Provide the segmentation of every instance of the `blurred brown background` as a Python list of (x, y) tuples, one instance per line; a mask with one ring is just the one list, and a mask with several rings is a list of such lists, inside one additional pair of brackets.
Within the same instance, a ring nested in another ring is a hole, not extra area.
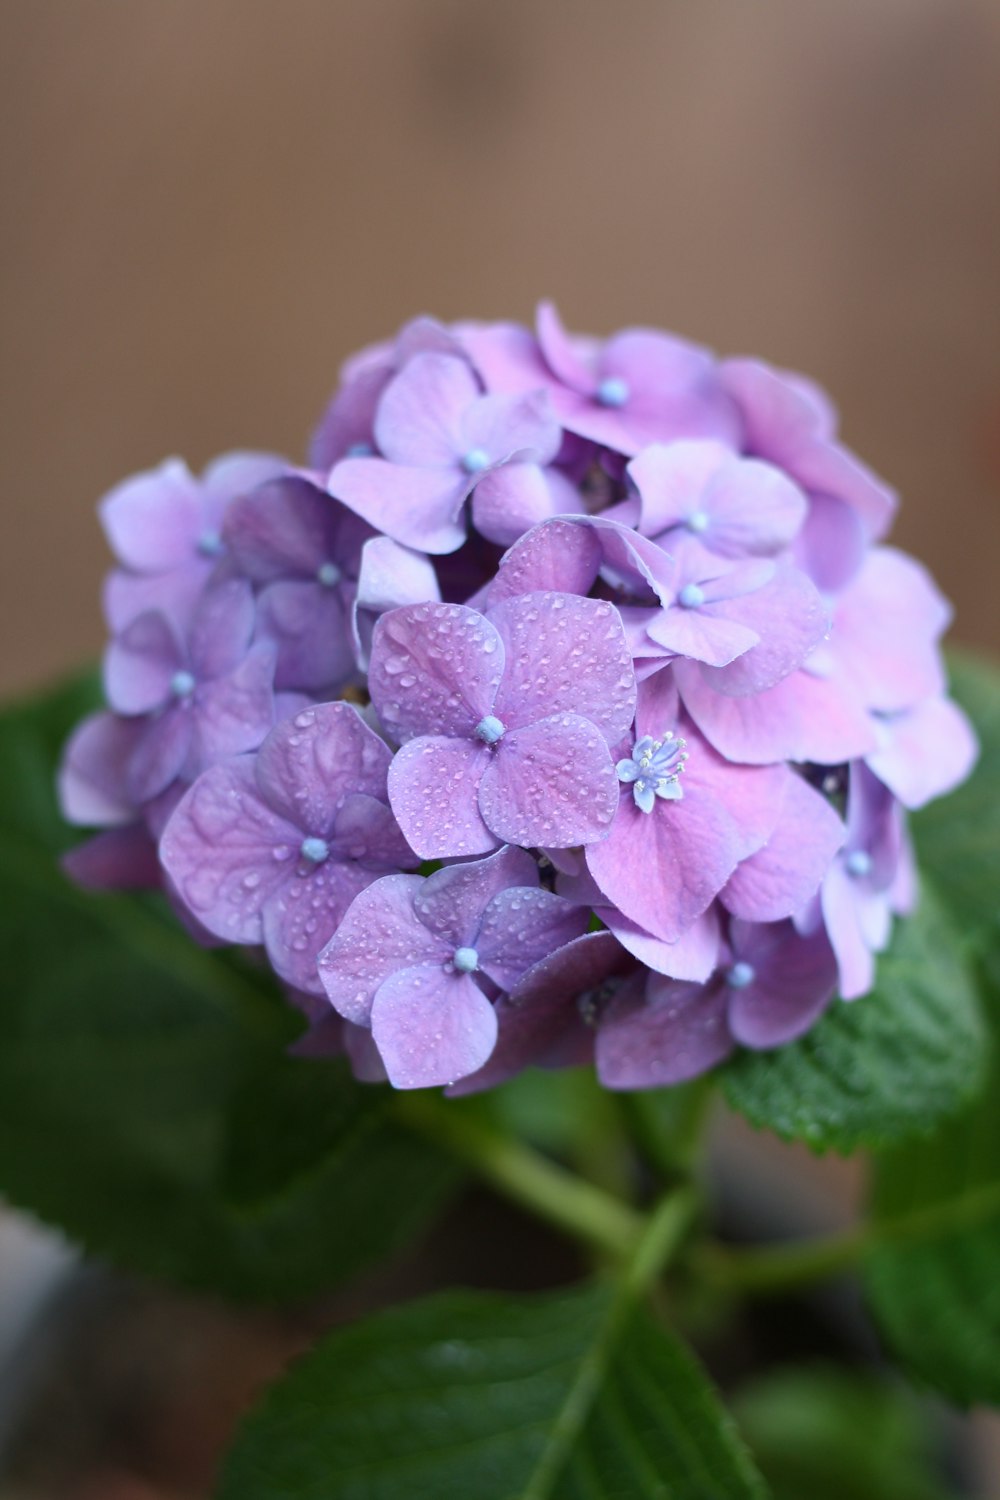
[(528, 318), (538, 295), (554, 295), (570, 324), (600, 332), (634, 320), (669, 326), (730, 352), (755, 352), (813, 373), (837, 395), (848, 440), (905, 494), (896, 539), (925, 558), (960, 607), (958, 636), (1000, 648), (995, 579), (1000, 538), (1000, 4), (995, 0), (401, 0), (0, 0), (0, 86), (3, 236), (2, 440), (4, 544), (0, 558), (0, 688), (21, 688), (99, 649), (98, 583), (105, 556), (92, 505), (115, 479), (175, 451), (197, 464), (230, 445), (268, 446), (298, 457), (345, 354), (416, 312)]

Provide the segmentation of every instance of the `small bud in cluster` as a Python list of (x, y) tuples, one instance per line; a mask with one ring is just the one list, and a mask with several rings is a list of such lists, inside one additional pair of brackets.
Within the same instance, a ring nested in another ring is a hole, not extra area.
[(917, 889), (905, 816), (966, 777), (977, 753), (969, 723), (948, 697), (939, 644), (951, 612), (924, 568), (885, 542), (896, 497), (838, 441), (834, 411), (811, 383), (750, 359), (728, 360), (656, 329), (627, 329), (604, 341), (569, 335), (548, 303), (534, 326), (415, 322), (349, 361), (302, 467), (269, 454), (227, 454), (197, 478), (177, 459), (122, 483), (100, 505), (116, 564), (105, 586), (107, 708), (79, 725), (65, 750), (59, 788), (66, 817), (97, 832), (66, 859), (73, 877), (94, 888), (162, 887), (195, 941), (258, 947), (310, 1025), (297, 1052), (345, 1052), (359, 1078), (464, 1093), (495, 1086), (526, 1067), (592, 1066), (611, 1090), (669, 1086), (717, 1066), (735, 1047), (775, 1048), (805, 1033), (835, 1000), (864, 1002), (895, 921), (913, 909)]

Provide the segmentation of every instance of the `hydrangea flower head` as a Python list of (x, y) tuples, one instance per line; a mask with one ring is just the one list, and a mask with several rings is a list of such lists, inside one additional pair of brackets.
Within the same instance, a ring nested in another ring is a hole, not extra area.
[(115, 562), (106, 590), (105, 709), (80, 725), (67, 746), (59, 787), (67, 818), (98, 832), (69, 856), (69, 873), (91, 887), (161, 886), (195, 941), (258, 947), (309, 1025), (296, 1050), (309, 1055), (345, 1054), (359, 1079), (463, 1093), (496, 1086), (526, 1067), (591, 1066), (608, 1089), (661, 1088), (723, 1064), (734, 1048), (779, 1048), (805, 1033), (831, 1003), (864, 1003), (893, 928), (918, 899), (906, 814), (961, 782), (978, 753), (970, 725), (949, 698), (939, 645), (951, 613), (925, 568), (886, 542), (896, 496), (841, 443), (833, 406), (809, 380), (750, 359), (724, 359), (671, 333), (632, 327), (602, 339), (567, 333), (553, 305), (542, 303), (533, 327), (414, 319), (392, 338), (350, 357), (302, 468), (267, 454), (229, 454), (196, 478), (177, 459), (124, 482), (100, 506)]

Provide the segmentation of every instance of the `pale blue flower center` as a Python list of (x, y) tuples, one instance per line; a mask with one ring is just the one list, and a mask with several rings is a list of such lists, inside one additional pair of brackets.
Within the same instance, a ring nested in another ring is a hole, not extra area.
[(643, 735), (634, 745), (631, 758), (619, 761), (615, 769), (620, 783), (632, 784), (635, 804), (644, 813), (652, 813), (657, 798), (675, 801), (683, 799), (680, 777), (688, 757), (685, 740), (668, 731), (658, 738)]
[(847, 854), (845, 862), (848, 873), (855, 878), (862, 878), (870, 874), (872, 867), (872, 859), (870, 854), (862, 849), (854, 849)]
[(744, 989), (753, 983), (756, 977), (756, 972), (753, 966), (745, 961), (737, 961), (729, 969), (726, 975), (726, 980), (729, 986), (736, 989)]
[(340, 568), (334, 563), (326, 560), (317, 570), (317, 580), (323, 587), (333, 588), (341, 581), (342, 575)]
[(189, 697), (194, 691), (196, 684), (193, 674), (189, 671), (182, 669), (173, 674), (170, 685), (171, 693), (177, 698), (181, 699)]
[(596, 397), (599, 404), (611, 408), (619, 408), (625, 405), (630, 395), (630, 388), (628, 382), (620, 376), (609, 376), (602, 379), (597, 386)]
[(473, 447), (462, 456), (461, 465), (467, 474), (472, 475), (480, 472), (488, 467), (491, 461), (489, 453), (481, 447)]
[(346, 451), (346, 457), (351, 458), (363, 458), (373, 456), (373, 448), (368, 442), (360, 441), (351, 444)]
[(698, 584), (688, 583), (682, 587), (677, 597), (680, 605), (685, 608), (697, 608), (703, 605), (705, 601), (705, 592)]
[(703, 533), (707, 530), (710, 523), (710, 519), (707, 513), (703, 510), (694, 510), (687, 518), (686, 523), (687, 529), (693, 533), (699, 534)]
[(223, 550), (223, 544), (221, 536), (217, 530), (206, 530), (199, 538), (197, 544), (197, 550), (203, 557), (211, 557), (218, 556)]
[(453, 956), (453, 967), (457, 972), (466, 974), (475, 972), (479, 966), (479, 955), (474, 947), (458, 947)]
[(329, 857), (330, 849), (327, 841), (322, 838), (314, 836), (304, 838), (300, 847), (300, 852), (303, 858), (315, 865), (321, 864)]
[(506, 728), (500, 719), (492, 715), (486, 715), (477, 725), (474, 732), (475, 736), (488, 745), (496, 744), (505, 734)]

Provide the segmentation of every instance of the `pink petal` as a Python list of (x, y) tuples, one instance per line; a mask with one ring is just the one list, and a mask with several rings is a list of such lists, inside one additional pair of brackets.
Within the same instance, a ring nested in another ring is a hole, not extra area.
[(506, 734), (486, 763), (479, 791), (479, 807), (486, 826), (503, 841), (522, 846), (570, 847), (606, 837), (618, 802), (618, 783), (605, 738), (588, 720), (569, 713), (542, 719)]
[(859, 514), (843, 501), (827, 495), (813, 495), (810, 499), (807, 517), (795, 543), (794, 552), (795, 560), (821, 589), (827, 592), (838, 592), (844, 589), (859, 570), (866, 553), (869, 538)]
[(867, 708), (892, 712), (904, 709), (945, 690), (944, 669), (935, 643), (949, 622), (951, 610), (926, 571), (917, 561), (889, 547), (870, 550), (860, 573), (838, 602), (831, 641), (832, 650), (852, 679)]
[(729, 1055), (733, 1045), (726, 1018), (728, 998), (724, 984), (695, 985), (673, 982), (654, 975), (648, 981), (645, 1002), (625, 997), (612, 1002), (599, 1028), (596, 1043), (597, 1078), (607, 1088), (626, 1090), (674, 1085), (706, 1072)]
[(587, 866), (609, 901), (646, 931), (669, 942), (676, 942), (696, 918), (705, 911), (729, 877), (739, 858), (739, 831), (726, 809), (713, 796), (686, 790), (682, 800), (675, 802), (658, 801), (649, 815), (637, 808), (629, 787), (625, 787), (609, 838), (586, 848)]
[(480, 967), (501, 989), (509, 991), (531, 967), (586, 932), (590, 915), (589, 911), (545, 889), (513, 887), (499, 893), (487, 906), (475, 945), (479, 954)]
[(543, 469), (534, 462), (510, 462), (488, 472), (477, 483), (472, 495), (472, 513), (474, 525), (485, 536), (501, 546), (510, 545), (533, 527), (557, 515), (581, 511), (582, 507), (578, 492), (558, 471)]
[(672, 607), (655, 614), (646, 625), (646, 633), (656, 644), (678, 655), (701, 662), (713, 667), (723, 667), (758, 645), (762, 637), (753, 629), (741, 622), (743, 599), (734, 604), (707, 604), (699, 608)]
[(486, 746), (473, 739), (424, 736), (406, 743), (395, 756), (389, 769), (388, 790), (391, 807), (409, 844), (423, 860), (485, 853), (495, 848), (498, 840), (484, 822), (479, 806), (479, 788), (491, 756)]
[(815, 895), (846, 835), (843, 823), (825, 798), (797, 775), (788, 776), (779, 820), (764, 846), (739, 864), (721, 893), (720, 900), (733, 915), (754, 922), (773, 922), (799, 911)]
[(412, 603), (435, 602), (440, 601), (440, 588), (434, 567), (429, 558), (384, 536), (370, 538), (362, 547), (352, 621), (352, 639), (358, 664), (363, 668), (368, 663), (373, 625), (367, 616), (376, 616), (390, 609)]
[(654, 443), (645, 448), (629, 463), (627, 471), (637, 487), (641, 498), (640, 529), (647, 537), (657, 537), (668, 529), (685, 524), (690, 514), (702, 508), (702, 497), (712, 475), (732, 458), (730, 450), (720, 443), (707, 440), (680, 440), (669, 444)]
[(492, 395), (479, 398), (465, 412), (461, 421), (461, 443), (464, 450), (482, 448), (495, 462), (516, 455), (537, 464), (548, 464), (557, 456), (561, 445), (562, 434), (546, 390), (541, 389), (517, 395)]
[(229, 942), (254, 944), (263, 940), (262, 908), (293, 873), (302, 832), (266, 806), (259, 796), (251, 757), (244, 757), (206, 771), (185, 794), (168, 822), (160, 843), (160, 857), (169, 877), (191, 911), (208, 930)]
[(778, 468), (756, 459), (734, 459), (719, 469), (710, 481), (703, 499), (703, 507), (711, 519), (703, 542), (714, 552), (725, 557), (736, 558), (750, 555), (773, 556), (791, 543), (807, 517), (807, 500), (801, 490)]
[(884, 720), (876, 720), (876, 729), (880, 742), (880, 747), (866, 758), (868, 766), (907, 808), (916, 809), (951, 790), (965, 780), (975, 764), (979, 753), (978, 741), (967, 717), (950, 699), (936, 697), (925, 700), (909, 712)]
[(861, 907), (867, 898), (857, 890), (856, 883), (847, 872), (842, 862), (837, 860), (831, 868), (822, 886), (821, 901), (824, 924), (837, 961), (841, 995), (844, 1000), (853, 1000), (869, 992), (875, 980), (875, 961), (872, 948), (865, 935), (865, 920)]
[(768, 583), (727, 606), (718, 606), (758, 635), (759, 643), (729, 665), (719, 664), (718, 671), (705, 675), (715, 690), (735, 695), (756, 694), (772, 687), (800, 666), (830, 631), (829, 611), (812, 582), (799, 569), (783, 566)]
[(463, 452), (461, 421), (463, 414), (481, 392), (465, 359), (438, 353), (417, 353), (388, 385), (380, 401), (374, 424), (374, 432), (379, 451), (393, 464), (422, 467), (447, 467), (455, 464)]
[(804, 670), (794, 672), (773, 687), (757, 694), (739, 697), (716, 692), (711, 685), (707, 670), (698, 664), (678, 662), (673, 668), (686, 708), (706, 738), (728, 759), (758, 764), (792, 760), (834, 765), (865, 755), (875, 748), (875, 734), (871, 720), (850, 684), (835, 678), (820, 678)]
[(437, 603), (401, 607), (382, 616), (374, 630), (368, 687), (383, 726), (396, 739), (405, 740), (424, 735), (470, 735), (482, 718), (492, 713), (494, 700), (504, 669), (505, 655), (501, 638), (492, 623), (476, 611), (460, 605)]
[(323, 994), (317, 968), (317, 957), (335, 932), (353, 899), (377, 877), (354, 862), (343, 863), (333, 857), (303, 875), (293, 874), (263, 904), (263, 938), (271, 964), (282, 979), (308, 993)]
[(391, 755), (383, 741), (364, 723), (356, 707), (343, 701), (309, 706), (270, 730), (256, 757), (256, 777), (260, 795), (272, 809), (306, 834), (322, 837), (331, 832), (337, 812), (348, 793), (359, 792), (384, 800), (386, 795), (386, 778)]
[(493, 1007), (470, 976), (447, 972), (438, 965), (422, 965), (393, 973), (380, 987), (371, 1010), (371, 1029), (390, 1082), (399, 1090), (450, 1084), (480, 1068), (488, 1059), (497, 1039), (497, 1018)]
[(398, 465), (381, 458), (346, 458), (334, 466), (328, 481), (329, 492), (377, 529), (401, 543), (432, 554), (451, 553), (465, 541), (466, 527), (461, 517), (462, 507), (471, 487), (469, 478), (458, 468), (422, 468)]
[(538, 306), (536, 316), (536, 329), (539, 347), (550, 370), (570, 389), (589, 396), (593, 393), (596, 383), (593, 365), (585, 360), (579, 351), (583, 341), (571, 339), (564, 327), (554, 304), (544, 300)]
[(651, 970), (679, 980), (702, 982), (708, 979), (716, 967), (720, 946), (720, 929), (717, 908), (713, 905), (696, 918), (677, 940), (669, 943), (646, 932), (616, 909), (600, 906), (598, 914), (625, 949)]
[(602, 565), (602, 548), (597, 535), (592, 528), (556, 518), (540, 524), (518, 541), (502, 559), (489, 593), (490, 608), (495, 607), (504, 599), (515, 598), (526, 593), (551, 590), (582, 595), (588, 594)]
[(490, 610), (490, 618), (503, 643), (506, 661), (493, 712), (509, 728), (519, 728), (547, 716), (565, 713), (586, 718), (603, 732), (609, 743), (615, 743), (630, 726), (635, 712), (635, 685), (628, 646), (617, 610), (608, 601), (583, 599), (571, 594), (541, 592), (513, 601), (502, 601)]
[(383, 981), (399, 969), (409, 969), (413, 964), (447, 963), (454, 950), (427, 929), (414, 914), (413, 899), (426, 882), (418, 875), (399, 874), (382, 877), (361, 891), (348, 909), (332, 939), (318, 956), (318, 972), (325, 992), (337, 1011), (355, 1024), (368, 1025), (374, 996)]

